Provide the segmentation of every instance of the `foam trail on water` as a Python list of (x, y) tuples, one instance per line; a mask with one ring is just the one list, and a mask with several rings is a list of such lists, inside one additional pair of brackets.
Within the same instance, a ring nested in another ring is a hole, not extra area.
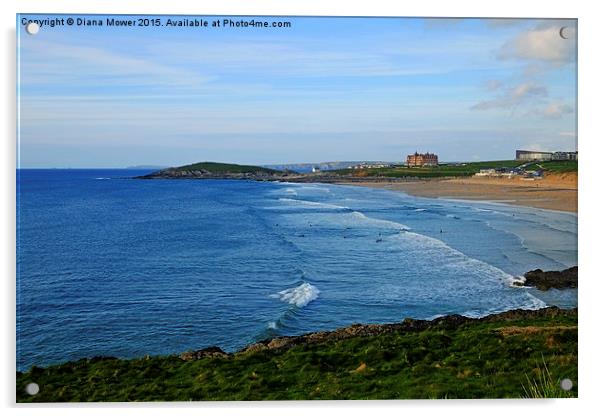
[(426, 248), (436, 248), (435, 252), (444, 253), (446, 252), (454, 256), (447, 259), (449, 266), (459, 267), (463, 266), (471, 270), (479, 270), (483, 277), (487, 276), (499, 278), (506, 282), (510, 286), (514, 286), (515, 282), (520, 281), (520, 277), (513, 276), (494, 266), (482, 261), (470, 257), (446, 244), (446, 243), (438, 239), (414, 232), (408, 232), (394, 236), (390, 238), (403, 239), (412, 238), (418, 240)]
[(316, 287), (308, 283), (304, 283), (294, 288), (291, 288), (278, 292), (278, 294), (271, 296), (279, 298), (282, 301), (296, 306), (300, 308), (305, 306), (314, 300), (317, 299), (320, 292)]
[(395, 229), (401, 231), (405, 231), (410, 230), (410, 227), (401, 223), (369, 217), (362, 213), (357, 211), (352, 211), (351, 215), (366, 222), (370, 223), (375, 226), (380, 226), (382, 227)]
[(531, 304), (526, 306), (525, 308), (528, 309), (534, 309), (534, 310), (543, 308), (547, 306), (546, 302), (536, 297), (529, 293), (527, 293), (527, 295), (530, 299), (531, 300)]
[(324, 203), (305, 200), (300, 199), (284, 198), (279, 198), (279, 201), (284, 202), (291, 203), (308, 207), (318, 208), (333, 209), (349, 210), (349, 208), (347, 207), (331, 204)]
[(298, 195), (296, 190), (292, 188), (285, 188), (284, 191), (287, 194), (291, 195), (296, 196)]
[(316, 186), (301, 186), (300, 189), (303, 190), (319, 191), (329, 193), (331, 193), (330, 189), (324, 187)]

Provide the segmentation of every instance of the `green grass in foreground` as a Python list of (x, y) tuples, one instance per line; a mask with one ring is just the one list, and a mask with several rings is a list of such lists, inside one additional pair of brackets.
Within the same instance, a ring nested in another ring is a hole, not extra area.
[[(552, 397), (577, 397), (577, 311), (565, 311), (553, 317), (536, 317), (496, 322), (468, 322), (456, 329), (431, 328), (420, 332), (399, 332), (366, 337), (358, 337), (318, 344), (300, 345), (283, 352), (265, 351), (235, 355), (228, 358), (209, 358), (185, 362), (174, 356), (128, 360), (108, 359), (81, 360), (43, 369), (34, 366), (28, 373), (17, 373), (17, 401), (152, 401), (350, 399), (489, 398)], [(25, 394), (25, 387), (30, 381), (40, 384), (40, 393), (32, 397)], [(570, 378), (575, 386), (571, 392), (560, 391), (558, 384), (562, 378)]]
[(471, 176), (480, 171), (480, 169), (501, 168), (503, 167), (512, 168), (520, 165), (525, 162), (513, 160), (501, 161), (474, 162), (461, 164), (444, 164), (432, 167), (416, 167), (398, 166), (387, 168), (374, 168), (358, 170), (348, 169), (335, 171), (340, 174), (348, 174), (356, 176), (371, 176), (394, 177), (421, 177), (425, 178), (450, 177)]

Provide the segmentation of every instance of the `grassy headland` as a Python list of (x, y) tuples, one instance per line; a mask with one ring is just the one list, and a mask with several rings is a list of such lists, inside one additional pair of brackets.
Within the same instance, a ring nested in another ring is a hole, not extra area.
[(512, 169), (520, 166), (526, 170), (537, 170), (542, 169), (549, 173), (577, 172), (577, 161), (555, 161), (526, 163), (522, 161), (511, 160), (497, 161), (454, 163), (443, 164), (436, 166), (412, 167), (400, 165), (378, 168), (344, 169), (303, 174), (289, 171), (281, 171), (258, 166), (211, 162), (203, 162), (164, 169), (139, 177), (143, 179), (163, 179), (178, 178), (201, 179), (214, 179), (218, 178), (229, 179), (284, 180), (295, 182), (332, 182), (357, 179), (384, 180), (399, 180), (417, 178), (443, 178), (466, 177), (472, 176), (482, 169)]
[[(328, 333), (319, 333), (298, 337), (286, 337), (255, 344), (236, 354), (209, 354), (199, 359), (186, 360), (177, 356), (151, 357), (129, 360), (110, 358), (85, 359), (45, 368), (33, 367), (27, 373), (17, 373), (17, 402), (95, 401), (262, 400), (351, 399), (506, 398), (537, 397), (577, 397), (577, 311), (548, 308), (537, 311), (512, 311), (479, 319), (451, 316), (429, 321), (407, 320), (399, 324), (353, 326)], [(39, 394), (30, 397), (24, 390), (29, 382), (37, 382), (41, 388)], [(570, 377), (574, 386), (569, 393), (559, 389), (559, 380)]]
[(223, 163), (213, 162), (201, 162), (173, 168), (172, 169), (183, 171), (205, 171), (213, 173), (271, 173), (269, 174), (279, 173), (280, 171), (263, 167), (250, 165), (243, 165)]
[(281, 177), (284, 173), (276, 170), (258, 166), (232, 164), (212, 162), (200, 162), (187, 165), (162, 169), (143, 176), (135, 177), (138, 179), (235, 179), (268, 180)]

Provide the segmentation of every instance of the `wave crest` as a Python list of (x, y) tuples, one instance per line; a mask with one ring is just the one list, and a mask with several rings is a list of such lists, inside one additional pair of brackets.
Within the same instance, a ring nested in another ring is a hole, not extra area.
[(279, 201), (293, 204), (305, 206), (309, 208), (327, 209), (344, 210), (350, 210), (350, 208), (348, 207), (337, 205), (319, 202), (310, 201), (301, 199), (283, 198), (278, 198)]
[(320, 292), (316, 287), (308, 283), (304, 283), (294, 288), (286, 289), (273, 296), (278, 298), (282, 301), (296, 306), (300, 308), (305, 306), (314, 300), (317, 299)]

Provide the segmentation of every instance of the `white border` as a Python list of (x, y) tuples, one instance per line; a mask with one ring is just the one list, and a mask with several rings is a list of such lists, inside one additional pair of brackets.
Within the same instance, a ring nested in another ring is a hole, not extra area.
[[(595, 262), (602, 233), (597, 213), (600, 191), (598, 166), (602, 165), (596, 158), (600, 153), (600, 105), (600, 55), (597, 40), (602, 39), (600, 14), (596, 13), (595, 2), (502, 0), (492, 1), (453, 0), (445, 1), (425, 0), (404, 2), (333, 0), (240, 0), (236, 1), (182, 0), (157, 1), (123, 0), (93, 0), (81, 1), (59, 0), (4, 0), (0, 2), (3, 39), (1, 98), (3, 135), (2, 146), (2, 257), (0, 264), (4, 266), (2, 300), (1, 384), (2, 404), (11, 415), (19, 409), (27, 414), (43, 412), (49, 415), (80, 414), (84, 413), (125, 415), (139, 409), (152, 414), (163, 414), (167, 411), (188, 414), (229, 414), (243, 412), (256, 415), (274, 414), (303, 415), (310, 413), (327, 414), (338, 410), (354, 415), (373, 409), (383, 414), (398, 414), (402, 412), (418, 412), (428, 414), (493, 415), (527, 411), (550, 414), (586, 414), (595, 407), (600, 381), (600, 325), (598, 320), (601, 276)], [(15, 16), (16, 12), (29, 13), (89, 13), (170, 14), (303, 15), (394, 16), (503, 17), (558, 17), (579, 19), (579, 136), (580, 165), (579, 202), (579, 263), (581, 275), (579, 294), (579, 396), (577, 400), (514, 401), (483, 401), (320, 402), (221, 403), (181, 404), (136, 404), (120, 405), (108, 404), (59, 406), (14, 406), (15, 332), (15, 174), (16, 152), (15, 123), (16, 115), (15, 92)]]

